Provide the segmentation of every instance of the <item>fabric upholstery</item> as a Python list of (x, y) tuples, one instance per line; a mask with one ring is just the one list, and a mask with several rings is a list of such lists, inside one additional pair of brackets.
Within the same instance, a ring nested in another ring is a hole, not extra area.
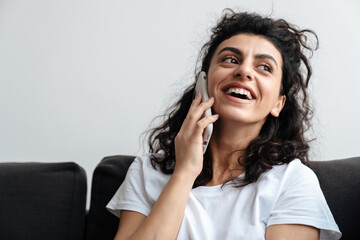
[(310, 165), (311, 167), (317, 175), (322, 189), (328, 204), (339, 227), (343, 235), (342, 240), (351, 240), (360, 239), (360, 195), (360, 157), (329, 161), (313, 161)]
[(85, 171), (78, 164), (67, 162), (61, 163), (0, 163), (0, 239), (9, 240), (25, 240), (29, 239), (44, 240), (76, 240), (83, 239), (84, 234), (86, 211), (86, 192), (87, 188)]
[(90, 209), (88, 214), (86, 236), (86, 240), (113, 240), (117, 230), (119, 222), (119, 219), (106, 210), (105, 207), (121, 184), (125, 178), (127, 170), (135, 157), (131, 156), (113, 156), (109, 157), (105, 157), (97, 166), (93, 174), (91, 197)]

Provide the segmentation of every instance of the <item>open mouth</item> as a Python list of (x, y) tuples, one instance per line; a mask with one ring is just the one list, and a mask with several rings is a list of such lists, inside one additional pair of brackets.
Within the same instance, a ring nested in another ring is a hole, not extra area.
[(252, 100), (253, 98), (250, 92), (251, 91), (246, 90), (242, 88), (230, 88), (225, 91), (226, 94), (237, 98), (243, 99)]

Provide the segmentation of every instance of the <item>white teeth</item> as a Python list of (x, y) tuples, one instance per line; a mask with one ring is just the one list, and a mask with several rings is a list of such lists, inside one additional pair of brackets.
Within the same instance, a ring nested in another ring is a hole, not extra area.
[(229, 88), (226, 92), (226, 94), (230, 94), (232, 93), (244, 95), (248, 98), (247, 99), (251, 100), (253, 99), (251, 93), (248, 91), (242, 88)]

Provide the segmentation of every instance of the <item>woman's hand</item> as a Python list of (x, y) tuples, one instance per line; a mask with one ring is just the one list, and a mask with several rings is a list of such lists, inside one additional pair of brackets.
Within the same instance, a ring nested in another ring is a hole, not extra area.
[(214, 98), (210, 98), (202, 103), (201, 101), (202, 97), (200, 93), (195, 97), (190, 107), (187, 115), (185, 119), (179, 132), (175, 138), (175, 147), (176, 163), (175, 167), (174, 174), (183, 174), (194, 177), (194, 179), (199, 175), (202, 170), (203, 166), (203, 133), (205, 128), (210, 124), (214, 122), (218, 119), (218, 115), (207, 116), (203, 118), (201, 118), (204, 112), (214, 104)]
[(130, 211), (126, 211), (121, 214), (119, 228), (115, 239), (176, 239), (177, 235), (179, 231), (190, 192), (196, 177), (200, 174), (203, 166), (203, 132), (207, 125), (214, 122), (218, 119), (218, 115), (208, 116), (200, 119), (205, 110), (211, 107), (214, 102), (213, 97), (201, 104), (201, 96), (199, 93), (193, 101), (193, 102), (178, 134), (175, 139), (176, 166), (173, 174), (160, 195), (148, 216), (138, 213)]

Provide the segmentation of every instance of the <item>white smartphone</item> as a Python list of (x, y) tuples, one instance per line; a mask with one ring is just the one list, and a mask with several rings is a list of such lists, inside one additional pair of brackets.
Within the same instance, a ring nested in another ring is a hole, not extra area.
[[(203, 70), (199, 75), (196, 84), (195, 88), (196, 96), (199, 91), (202, 95), (202, 101), (206, 101), (209, 97), (207, 87), (207, 79), (206, 74)], [(211, 137), (213, 129), (213, 125), (211, 122), (205, 129), (203, 133), (203, 153), (205, 153)], [(211, 108), (208, 108), (204, 113), (202, 117), (212, 115)]]

